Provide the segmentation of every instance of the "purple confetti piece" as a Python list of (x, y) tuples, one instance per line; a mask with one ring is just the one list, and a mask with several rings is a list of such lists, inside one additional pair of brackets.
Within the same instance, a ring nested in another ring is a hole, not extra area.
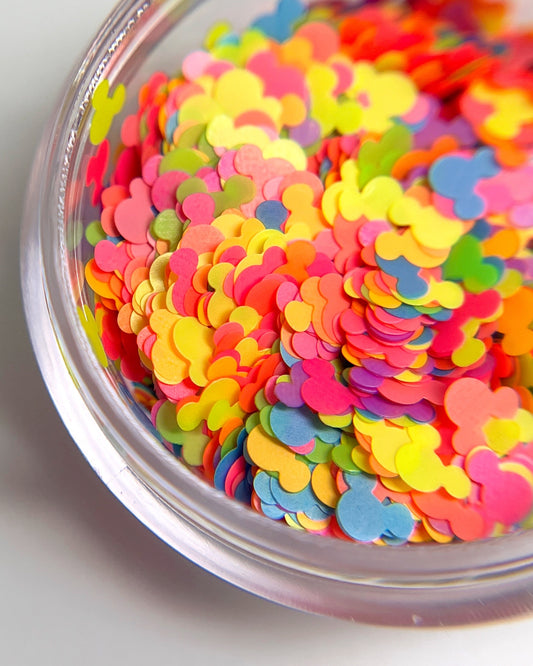
[(289, 133), (290, 139), (298, 143), (304, 147), (308, 147), (314, 144), (320, 139), (321, 133), (320, 125), (314, 119), (307, 119), (300, 125), (291, 129)]
[(375, 392), (383, 382), (383, 377), (375, 374), (362, 367), (352, 367), (348, 374), (348, 381), (352, 387), (368, 392)]
[(364, 368), (377, 375), (384, 377), (394, 377), (399, 373), (399, 369), (388, 364), (385, 360), (370, 358), (362, 358), (361, 362)]
[(305, 380), (309, 379), (309, 375), (304, 372), (301, 361), (292, 366), (290, 373), (290, 382), (283, 381), (276, 384), (274, 391), (277, 398), (288, 407), (297, 408), (304, 406), (305, 403), (301, 395), (302, 386)]
[(392, 419), (407, 416), (419, 423), (427, 423), (432, 421), (435, 416), (435, 412), (431, 404), (424, 400), (409, 406), (396, 404), (377, 395), (373, 395), (368, 397), (362, 397), (361, 400), (366, 410), (381, 418)]

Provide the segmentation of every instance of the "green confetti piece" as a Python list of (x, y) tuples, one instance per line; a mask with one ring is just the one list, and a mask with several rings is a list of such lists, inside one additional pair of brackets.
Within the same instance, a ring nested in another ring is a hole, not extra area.
[(150, 232), (153, 237), (168, 242), (170, 246), (170, 251), (174, 251), (176, 248), (182, 236), (184, 228), (183, 224), (178, 218), (174, 210), (169, 209), (160, 212), (151, 225)]
[(206, 161), (202, 158), (198, 152), (189, 148), (178, 148), (172, 150), (163, 157), (159, 166), (159, 174), (161, 175), (169, 171), (181, 171), (187, 173), (192, 176), (201, 168), (206, 165)]
[(391, 175), (394, 165), (402, 155), (406, 154), (412, 150), (412, 137), (410, 131), (405, 127), (401, 125), (395, 125), (383, 135), (379, 141), (375, 141), (371, 140), (364, 142), (360, 149), (357, 161), (359, 172), (359, 188), (364, 188), (370, 181), (379, 176), (387, 176)]
[(229, 452), (237, 447), (237, 442), (240, 434), (242, 430), (242, 427), (236, 427), (232, 432), (228, 434), (221, 448), (221, 457), (223, 457)]
[(332, 453), (335, 447), (332, 445), (322, 441), (320, 438), (315, 438), (315, 447), (312, 452), (304, 456), (303, 457), (309, 462), (318, 464), (323, 463), (327, 463), (331, 461), (332, 457)]
[(351, 443), (341, 443), (333, 449), (331, 456), (332, 456), (332, 460), (341, 470), (351, 473), (355, 473), (361, 471), (354, 462), (351, 455), (354, 447)]
[(443, 275), (446, 280), (462, 281), (466, 289), (472, 293), (480, 293), (495, 286), (500, 280), (502, 271), (495, 265), (483, 257), (481, 246), (478, 239), (471, 235), (465, 235), (452, 248), (448, 258), (443, 266)]
[(275, 435), (270, 425), (270, 415), (272, 410), (272, 406), (268, 405), (260, 410), (260, 421), (263, 428), (268, 435), (275, 438)]
[(239, 208), (242, 204), (250, 202), (254, 198), (256, 190), (253, 181), (246, 176), (240, 175), (234, 175), (227, 180), (224, 186), (223, 192), (214, 192), (210, 194), (215, 203), (215, 217), (219, 216), (226, 210), (232, 208)]
[(177, 424), (176, 407), (173, 403), (167, 401), (162, 404), (157, 413), (156, 420), (156, 427), (158, 431), (164, 439), (173, 444), (183, 445), (186, 433), (181, 430)]
[(208, 191), (206, 183), (202, 179), (198, 178), (190, 178), (185, 181), (177, 188), (176, 198), (181, 205), (187, 197), (192, 194), (199, 193), (207, 193)]
[(180, 148), (191, 149), (195, 148), (198, 144), (200, 139), (205, 134), (206, 124), (199, 124), (191, 127), (185, 130), (180, 136), (177, 145)]
[(85, 237), (91, 246), (95, 247), (99, 241), (107, 239), (107, 236), (99, 220), (95, 220), (89, 224), (85, 230)]
[(72, 252), (79, 246), (83, 238), (83, 224), (78, 220), (72, 221), (68, 224), (67, 229), (66, 237), (67, 249)]

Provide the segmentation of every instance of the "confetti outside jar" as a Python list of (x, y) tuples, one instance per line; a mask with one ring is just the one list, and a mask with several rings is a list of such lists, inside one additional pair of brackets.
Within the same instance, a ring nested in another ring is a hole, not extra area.
[(363, 4), (360, 8), (337, 3), (306, 7), (297, 0), (282, 0), (274, 13), (261, 17), (239, 36), (226, 25), (215, 25), (206, 38), (205, 50), (189, 53), (175, 77), (157, 71), (139, 90), (137, 110), (122, 120), (119, 147), (106, 138), (127, 97), (125, 87), (102, 81), (93, 94), (90, 138), (95, 148), (85, 176), (101, 218), (86, 228), (86, 240), (95, 249), (85, 267), (85, 280), (94, 294), (94, 309), (80, 308), (80, 318), (103, 364), (113, 362), (131, 384), (134, 397), (150, 411), (152, 422), (165, 446), (215, 487), (267, 517), (315, 534), (383, 545), (478, 540), (530, 527), (533, 506), (533, 254), (533, 36), (506, 28), (504, 6), (483, 0)]

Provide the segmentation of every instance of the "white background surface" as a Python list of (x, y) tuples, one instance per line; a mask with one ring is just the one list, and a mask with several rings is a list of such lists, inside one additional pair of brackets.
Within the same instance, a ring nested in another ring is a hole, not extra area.
[(23, 3), (0, 0), (0, 292), (0, 652), (1, 666), (32, 664), (122, 666), (165, 663), (282, 665), (355, 664), (471, 665), (532, 664), (531, 640), (533, 617), (491, 626), (460, 629), (412, 630), (375, 628), (306, 615), (257, 599), (209, 575), (173, 552), (137, 522), (102, 485), (82, 457), (64, 429), (41, 382), (25, 330), (18, 283), (18, 236), (25, 187), (39, 135), (66, 77), (112, 6), (112, 0), (96, 0), (86, 3), (69, 0), (28, 0)]

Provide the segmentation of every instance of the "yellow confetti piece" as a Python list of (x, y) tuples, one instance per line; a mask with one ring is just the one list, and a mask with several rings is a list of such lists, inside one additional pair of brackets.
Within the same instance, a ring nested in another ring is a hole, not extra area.
[(366, 473), (371, 475), (375, 475), (375, 471), (370, 462), (369, 454), (362, 446), (358, 445), (352, 449), (351, 458), (356, 467)]
[(151, 358), (154, 373), (157, 378), (164, 383), (169, 384), (176, 384), (182, 381), (188, 376), (188, 364), (185, 358), (178, 352), (173, 343), (173, 333), (176, 323), (180, 320), (180, 316), (171, 313), (164, 309), (154, 311), (150, 318), (150, 328), (157, 334), (157, 339), (152, 347)]
[(307, 167), (307, 157), (302, 147), (295, 142), (289, 139), (278, 139), (274, 141), (269, 141), (267, 145), (263, 147), (262, 151), (264, 159), (279, 158), (283, 159), (293, 165), (296, 170), (304, 171)]
[(514, 269), (507, 269), (504, 274), (502, 279), (495, 288), (500, 293), (503, 298), (508, 298), (516, 294), (522, 285), (523, 281), (521, 273)]
[(245, 419), (246, 414), (237, 403), (231, 404), (225, 398), (214, 403), (207, 417), (207, 425), (210, 430), (214, 432), (218, 431), (231, 419)]
[(439, 532), (432, 526), (428, 520), (424, 517), (422, 520), (424, 527), (431, 539), (437, 543), (445, 544), (453, 542), (454, 536), (450, 535), (443, 534)]
[(281, 124), (290, 127), (295, 127), (303, 123), (307, 115), (307, 110), (304, 101), (298, 96), (292, 93), (284, 96), (281, 100), (282, 110), (280, 120)]
[(279, 484), (288, 492), (300, 492), (307, 486), (311, 479), (311, 473), (306, 464), (296, 459), (296, 455), (275, 439), (269, 436), (259, 424), (249, 433), (246, 446), (248, 454), (255, 465), (265, 470), (279, 473)]
[(516, 137), (524, 125), (533, 122), (533, 104), (529, 95), (524, 90), (514, 89), (492, 88), (482, 81), (477, 81), (470, 88), (469, 92), (480, 102), (490, 104), (495, 110), (485, 119), (484, 126), (489, 133), (500, 139), (508, 140)]
[(465, 228), (465, 224), (461, 221), (448, 218), (442, 215), (431, 205), (423, 206), (415, 199), (406, 195), (392, 203), (389, 216), (392, 222), (400, 227), (407, 226), (411, 228), (414, 238), (423, 246), (433, 250), (446, 250), (459, 240)]
[(387, 219), (390, 209), (396, 201), (403, 197), (403, 189), (397, 181), (389, 177), (379, 176), (370, 181), (361, 191), (358, 186), (358, 170), (355, 161), (347, 160), (341, 167), (341, 180), (326, 188), (322, 200), (322, 210), (327, 220), (332, 226), (339, 212), (346, 220), (354, 221), (365, 215), (369, 219)]
[[(253, 73), (246, 70), (235, 69), (227, 71), (217, 80), (213, 92), (213, 99), (220, 107), (224, 113), (234, 119), (243, 113), (250, 110), (262, 110), (277, 123), (281, 114), (282, 108), (280, 102), (274, 98), (264, 98), (264, 82)], [(246, 90), (246, 94), (241, 93)]]
[(210, 123), (222, 113), (220, 105), (208, 95), (204, 95), (196, 95), (191, 97), (185, 101), (180, 109), (180, 123), (190, 123), (206, 125)]
[(463, 468), (452, 465), (445, 466), (435, 451), (441, 445), (441, 438), (437, 430), (430, 425), (420, 425), (409, 428), (408, 433), (411, 441), (399, 449), (395, 456), (395, 462), (400, 476), (407, 484), (418, 491), (430, 493), (442, 487), (453, 497), (461, 499), (470, 495), (471, 483)]
[(347, 96), (360, 101), (362, 109), (362, 116), (361, 125), (366, 131), (384, 134), (392, 125), (392, 119), (403, 115), (414, 107), (417, 97), (417, 89), (412, 80), (402, 72), (378, 72), (370, 63), (357, 63), (354, 67), (354, 83), (346, 93)]
[(77, 311), (80, 322), (86, 334), (92, 349), (100, 365), (104, 368), (108, 368), (108, 361), (100, 336), (100, 331), (94, 316), (91, 310), (87, 305), (83, 305), (83, 307), (77, 307)]
[(332, 415), (318, 414), (319, 418), (324, 424), (329, 426), (335, 428), (343, 429), (349, 427), (352, 421), (352, 417), (351, 414), (341, 415)]
[(254, 308), (247, 306), (243, 306), (235, 307), (235, 305), (229, 317), (229, 321), (239, 323), (243, 328), (245, 336), (248, 336), (252, 331), (256, 330), (261, 320), (261, 317)]
[(228, 321), (236, 306), (234, 300), (226, 295), (223, 288), (224, 280), (234, 267), (230, 264), (226, 263), (220, 263), (212, 267), (209, 271), (208, 279), (210, 287), (214, 290), (207, 304), (207, 319), (206, 326), (209, 324), (215, 328), (219, 328), (222, 324)]
[(359, 432), (370, 437), (372, 444), (372, 453), (380, 465), (390, 472), (397, 474), (398, 470), (396, 464), (396, 455), (400, 448), (409, 443), (410, 439), (407, 430), (393, 426), (389, 426), (383, 421), (368, 421), (354, 413), (353, 421), (355, 432)]
[(298, 512), (296, 515), (298, 521), (301, 527), (310, 532), (320, 532), (326, 529), (329, 525), (331, 519), (329, 517), (324, 519), (320, 521), (316, 521), (309, 518), (302, 512)]
[(226, 115), (217, 115), (208, 125), (206, 131), (206, 136), (207, 140), (211, 146), (231, 149), (246, 144), (252, 144), (264, 150), (269, 144), (270, 140), (268, 135), (263, 129), (248, 125), (242, 127), (236, 128), (232, 118)]
[(407, 228), (401, 235), (396, 232), (385, 232), (379, 235), (376, 240), (376, 251), (382, 259), (393, 260), (403, 256), (411, 263), (422, 268), (433, 268), (442, 265), (448, 257), (450, 250), (449, 248), (444, 248), (440, 250), (431, 249), (424, 247), (420, 244), (416, 240), (411, 229)]
[(213, 330), (203, 325), (195, 319), (191, 317), (179, 318), (174, 326), (173, 333), (173, 341), (176, 348), (181, 355), (190, 363), (189, 374), (192, 381), (198, 386), (206, 386), (208, 379), (206, 375), (210, 360), (213, 346)]
[[(217, 403), (222, 403), (218, 409), (225, 411), (231, 410), (231, 405), (237, 403), (240, 392), (240, 386), (236, 380), (229, 378), (222, 378), (213, 381), (206, 386), (197, 400), (193, 402), (188, 402), (179, 409), (177, 416), (177, 422), (179, 427), (183, 430), (188, 432), (198, 428), (201, 422), (208, 419), (212, 410), (216, 407)], [(221, 417), (215, 413), (215, 420)]]
[(312, 306), (300, 301), (292, 301), (287, 304), (284, 311), (285, 318), (290, 327), (295, 331), (303, 332), (308, 328), (311, 322), (313, 311)]
[(241, 364), (244, 366), (251, 367), (264, 355), (264, 351), (259, 349), (256, 339), (250, 338), (245, 338), (237, 344), (235, 350), (240, 354), (241, 360)]
[(94, 112), (90, 128), (90, 140), (93, 145), (98, 145), (103, 142), (110, 130), (115, 116), (121, 111), (126, 99), (126, 89), (123, 84), (119, 84), (111, 95), (109, 95), (110, 89), (109, 80), (105, 79), (99, 83), (94, 92), (91, 101)]
[(231, 32), (232, 27), (230, 21), (217, 21), (209, 30), (206, 36), (204, 41), (204, 45), (207, 50), (211, 50), (222, 37)]
[(472, 337), (465, 340), (461, 347), (453, 351), (451, 358), (453, 363), (459, 367), (468, 367), (474, 364), (482, 358), (486, 352), (486, 347), (482, 341)]
[(488, 422), (482, 427), (489, 447), (501, 456), (506, 454), (517, 445), (520, 435), (520, 426), (512, 420), (508, 419), (500, 419), (490, 418)]
[(302, 525), (293, 518), (292, 518), (290, 514), (285, 514), (284, 519), (288, 526), (294, 529), (301, 530), (299, 531), (304, 531), (305, 529)]
[(340, 494), (337, 488), (335, 480), (332, 476), (329, 463), (321, 463), (316, 466), (312, 473), (311, 482), (312, 488), (317, 498), (327, 506), (335, 508), (339, 500)]

